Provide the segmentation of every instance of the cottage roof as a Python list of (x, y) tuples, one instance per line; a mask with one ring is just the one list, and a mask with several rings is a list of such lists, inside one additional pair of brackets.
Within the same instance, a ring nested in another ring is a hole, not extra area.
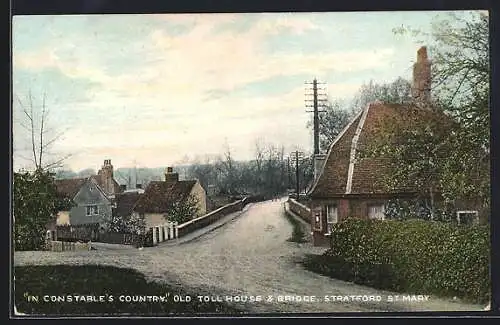
[(181, 201), (187, 198), (197, 181), (195, 180), (189, 180), (185, 181), (178, 181), (174, 182), (162, 181), (151, 181), (136, 204), (134, 210), (141, 213), (164, 213), (168, 212), (171, 203), (177, 201)]
[(114, 213), (118, 216), (122, 217), (126, 217), (130, 215), (133, 211), (136, 204), (140, 198), (141, 198), (142, 194), (135, 192), (127, 192), (125, 193), (120, 193), (115, 196), (116, 207)]
[[(106, 192), (105, 190), (106, 186), (105, 186), (102, 178), (101, 175), (92, 175), (91, 178), (98, 184), (100, 188)], [(119, 185), (117, 181), (113, 178), (112, 181), (113, 183), (114, 193), (118, 193), (122, 192)], [(114, 194), (112, 193), (107, 193), (107, 195)]]
[(55, 180), (56, 190), (59, 195), (73, 199), (83, 185), (85, 183), (87, 179), (85, 178), (76, 178), (72, 179), (61, 179)]
[[(385, 122), (395, 123), (403, 127), (410, 127), (415, 118), (422, 120), (429, 119), (443, 113), (428, 109), (411, 105), (391, 104), (379, 102), (374, 102), (358, 113), (338, 136), (330, 146), (326, 159), (318, 178), (313, 185), (309, 192), (310, 197), (323, 198), (355, 194), (361, 194), (388, 193), (379, 180), (381, 176), (389, 171), (389, 159), (381, 157), (362, 157), (363, 149), (372, 144), (376, 133)], [(398, 189), (398, 192), (416, 192), (413, 188)]]

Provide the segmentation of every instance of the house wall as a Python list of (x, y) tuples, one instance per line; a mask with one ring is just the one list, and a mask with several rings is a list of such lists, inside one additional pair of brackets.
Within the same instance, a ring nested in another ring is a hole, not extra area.
[(70, 224), (70, 211), (59, 211), (56, 216), (56, 225), (66, 225)]
[(164, 218), (164, 214), (158, 213), (146, 213), (145, 216), (146, 229), (147, 229), (160, 225), (164, 224), (168, 221)]
[(207, 202), (206, 193), (205, 191), (199, 182), (198, 180), (195, 185), (193, 187), (190, 193), (191, 195), (195, 196), (198, 200), (198, 205), (199, 211), (198, 216), (206, 215), (207, 211)]
[[(73, 200), (77, 205), (70, 210), (70, 224), (74, 225), (92, 223), (100, 223), (111, 216), (111, 203), (108, 199), (96, 185), (96, 184), (91, 181), (87, 181), (81, 188)], [(86, 205), (97, 205), (99, 210), (97, 215), (87, 216), (86, 213)]]
[(369, 197), (359, 198), (353, 197), (351, 198), (316, 199), (311, 201), (311, 210), (321, 208), (321, 230), (315, 230), (314, 224), (312, 225), (313, 233), (313, 244), (316, 246), (321, 246), (328, 247), (330, 244), (330, 240), (328, 235), (326, 235), (327, 229), (326, 205), (334, 205), (337, 207), (338, 219), (338, 223), (349, 217), (356, 217), (366, 219), (368, 218), (368, 205), (383, 204), (390, 198), (373, 198)]

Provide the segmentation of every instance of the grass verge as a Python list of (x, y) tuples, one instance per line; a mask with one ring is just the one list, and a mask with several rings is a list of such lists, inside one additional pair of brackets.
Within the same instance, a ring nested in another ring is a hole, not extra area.
[[(15, 267), (15, 304), (18, 311), (26, 314), (51, 315), (69, 315), (73, 316), (82, 315), (156, 315), (229, 314), (240, 314), (244, 312), (223, 302), (200, 302), (195, 294), (181, 291), (173, 286), (147, 281), (144, 275), (134, 270), (109, 266), (91, 265), (76, 266), (62, 265), (53, 266), (22, 266)], [(164, 301), (152, 301), (148, 296), (165, 297)], [(132, 297), (142, 297), (143, 301), (119, 301), (123, 299), (132, 299)], [(184, 302), (174, 301), (176, 295), (183, 298)], [(46, 298), (60, 300), (46, 302)], [(191, 297), (190, 302), (186, 301), (187, 296)], [(75, 296), (85, 296), (84, 300)], [(38, 302), (34, 302), (34, 297), (38, 297)]]

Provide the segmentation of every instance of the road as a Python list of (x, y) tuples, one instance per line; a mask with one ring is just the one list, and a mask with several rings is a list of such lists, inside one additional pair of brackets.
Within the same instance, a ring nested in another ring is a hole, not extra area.
[[(306, 253), (322, 253), (324, 248), (312, 247), (309, 243), (301, 244), (286, 241), (292, 233), (292, 227), (283, 214), (283, 200), (253, 203), (241, 215), (222, 226), (200, 237), (176, 246), (167, 245), (141, 249), (102, 250), (75, 252), (15, 252), (14, 265), (39, 264), (81, 264), (92, 263), (134, 268), (143, 273), (151, 280), (163, 281), (192, 289), (195, 293), (226, 296), (233, 295), (262, 296), (264, 301), (237, 305), (242, 306), (250, 312), (312, 312), (409, 311), (481, 311), (483, 306), (468, 304), (452, 300), (441, 299), (431, 296), (428, 301), (414, 302), (388, 302), (387, 297), (396, 294), (330, 278), (306, 270), (296, 261)], [(367, 302), (359, 301), (339, 302), (325, 301), (324, 296), (351, 296), (353, 295), (382, 296), (383, 300), (379, 302)], [(315, 302), (277, 302), (278, 296), (315, 296)], [(265, 301), (267, 296), (273, 296), (272, 302)]]

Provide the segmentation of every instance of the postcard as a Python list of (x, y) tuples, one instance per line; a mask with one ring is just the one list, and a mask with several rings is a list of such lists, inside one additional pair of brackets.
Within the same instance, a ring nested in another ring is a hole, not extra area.
[(53, 15), (15, 15), (12, 22), (12, 142), (13, 146), (12, 239), (13, 308), (15, 317), (156, 317), (237, 316), (318, 313), (485, 311), (490, 304), (490, 222), (489, 17), (486, 11), (339, 12)]

